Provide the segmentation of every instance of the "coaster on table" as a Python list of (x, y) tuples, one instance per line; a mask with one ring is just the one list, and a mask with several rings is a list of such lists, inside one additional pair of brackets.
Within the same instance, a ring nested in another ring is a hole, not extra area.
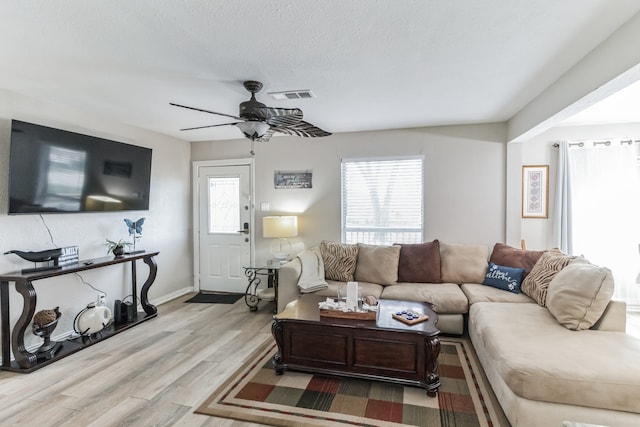
[(408, 309), (404, 310), (392, 314), (393, 318), (402, 322), (408, 325), (412, 325), (428, 320), (429, 318), (427, 315), (421, 314)]

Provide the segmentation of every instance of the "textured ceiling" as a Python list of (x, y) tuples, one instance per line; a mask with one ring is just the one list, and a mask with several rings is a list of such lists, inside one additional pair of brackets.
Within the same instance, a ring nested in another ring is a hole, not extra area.
[[(262, 81), (265, 87), (257, 98), (271, 107), (301, 107), (308, 121), (334, 133), (436, 125), (499, 122), (510, 118), (639, 10), (640, 2), (633, 0), (485, 0), (306, 0), (302, 1), (284, 0), (120, 0), (100, 1), (78, 0), (34, 0), (3, 2), (0, 23), (0, 88), (31, 97), (76, 108), (107, 118), (188, 140), (210, 140), (240, 138), (239, 130), (230, 126), (180, 133), (180, 128), (227, 122), (225, 118), (169, 106), (173, 102), (236, 115), (239, 103), (249, 98), (240, 82), (250, 79)], [(316, 96), (315, 100), (275, 101), (265, 92), (310, 89)]]

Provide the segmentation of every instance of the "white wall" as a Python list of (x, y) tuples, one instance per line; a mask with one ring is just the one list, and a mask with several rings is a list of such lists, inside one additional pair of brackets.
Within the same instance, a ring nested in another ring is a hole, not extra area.
[(544, 131), (552, 129), (566, 119), (636, 81), (640, 78), (640, 52), (631, 41), (640, 39), (640, 13), (637, 13), (551, 85), (508, 121), (508, 141), (527, 141)]
[[(106, 256), (105, 239), (130, 239), (123, 219), (146, 217), (140, 246), (150, 251), (160, 251), (157, 261), (158, 274), (149, 294), (152, 304), (175, 296), (193, 286), (191, 231), (190, 158), (189, 143), (121, 124), (114, 123), (57, 105), (53, 105), (27, 98), (5, 91), (0, 91), (0, 253), (13, 249), (33, 251), (66, 246), (79, 246), (80, 258), (86, 259)], [(11, 119), (16, 119), (146, 147), (153, 148), (151, 186), (149, 211), (69, 214), (28, 215), (7, 215), (8, 203), (8, 171)], [(53, 336), (59, 336), (71, 331), (74, 317), (88, 302), (95, 301), (98, 294), (72, 274), (34, 282), (37, 293), (37, 311), (61, 306), (62, 316)], [(94, 286), (106, 292), (108, 304), (112, 306), (114, 299), (120, 299), (128, 294), (131, 279), (129, 264), (114, 266), (83, 272), (82, 277)], [(0, 272), (8, 273), (32, 266), (17, 255), (0, 255)], [(11, 324), (16, 321), (21, 311), (22, 298), (11, 289)], [(138, 268), (138, 287), (142, 285), (148, 271), (147, 266), (140, 262)], [(41, 341), (28, 331), (25, 338), (27, 346)], [(52, 243), (46, 227), (50, 229), (54, 243)]]
[[(509, 156), (510, 165), (543, 164), (550, 164), (549, 219), (520, 219), (519, 223), (514, 225), (514, 221), (508, 221), (509, 226), (507, 232), (507, 236), (517, 236), (519, 231), (521, 238), (526, 240), (528, 249), (546, 249), (556, 246), (553, 237), (553, 225), (552, 220), (555, 210), (554, 204), (557, 166), (557, 149), (552, 147), (553, 143), (563, 140), (571, 141), (584, 140), (594, 140), (613, 138), (632, 138), (637, 139), (640, 135), (640, 123), (634, 124), (618, 124), (579, 126), (561, 126), (553, 128), (520, 145), (520, 155)], [(512, 207), (510, 216), (516, 213), (514, 205), (520, 203), (521, 179), (515, 172), (509, 175), (509, 180), (514, 182), (518, 179), (519, 184), (509, 193), (509, 203)], [(512, 145), (518, 143), (510, 143), (509, 152)], [(519, 224), (520, 230), (515, 230)], [(519, 150), (514, 147), (514, 152)]]
[[(341, 241), (341, 204), (340, 173), (341, 159), (412, 155), (424, 155), (425, 162), (425, 240), (437, 239), (447, 242), (487, 244), (491, 248), (495, 242), (503, 242), (505, 237), (505, 149), (506, 129), (504, 124), (484, 124), (336, 134), (325, 138), (274, 137), (269, 143), (255, 143), (256, 191), (256, 262), (262, 262), (269, 257), (269, 243), (262, 238), (261, 217), (268, 215), (299, 213), (299, 237), (292, 239), (298, 249), (315, 245), (323, 239)], [(193, 161), (249, 157), (250, 143), (246, 138), (228, 141), (193, 142), (191, 155)], [(274, 190), (273, 174), (277, 170), (292, 171), (313, 171), (313, 189)], [(259, 212), (260, 202), (270, 202), (271, 212)]]

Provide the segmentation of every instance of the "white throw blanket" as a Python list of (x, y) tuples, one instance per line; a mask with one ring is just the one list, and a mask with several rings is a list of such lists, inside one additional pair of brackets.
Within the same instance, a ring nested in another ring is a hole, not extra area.
[(319, 248), (315, 247), (316, 248), (306, 249), (301, 252), (297, 256), (301, 263), (301, 275), (297, 283), (301, 293), (308, 293), (329, 287), (324, 278), (324, 265)]

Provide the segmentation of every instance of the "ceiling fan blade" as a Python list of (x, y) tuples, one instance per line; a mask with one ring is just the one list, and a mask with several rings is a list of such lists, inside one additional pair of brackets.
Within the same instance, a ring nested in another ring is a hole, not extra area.
[(272, 126), (290, 126), (300, 122), (303, 117), (303, 111), (297, 108), (290, 109), (267, 107), (261, 107), (259, 108), (255, 108), (251, 110), (251, 114), (264, 121)]
[(242, 118), (232, 115), (212, 111), (193, 107), (182, 105), (170, 102), (169, 104), (173, 106), (202, 112), (233, 118), (237, 120), (243, 120)]
[(180, 129), (180, 131), (184, 131), (200, 129), (215, 127), (233, 125), (235, 125), (241, 122), (235, 122), (233, 123), (228, 123), (220, 124), (210, 125), (195, 127)]
[(330, 136), (331, 133), (323, 130), (305, 121), (301, 121), (296, 124), (290, 126), (282, 127), (274, 127), (273, 129), (277, 132), (283, 133), (285, 134), (303, 137), (321, 137)]

